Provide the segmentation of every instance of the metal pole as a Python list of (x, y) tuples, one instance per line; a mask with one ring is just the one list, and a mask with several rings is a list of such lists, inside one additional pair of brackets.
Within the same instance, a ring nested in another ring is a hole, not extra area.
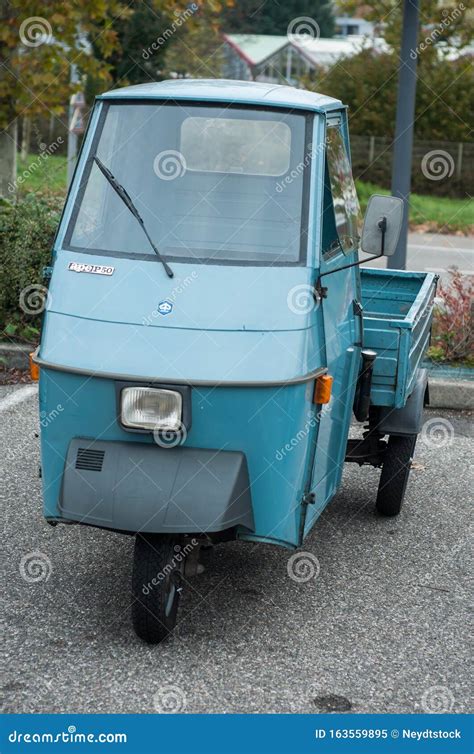
[(419, 16), (419, 0), (404, 0), (402, 37), (399, 70), (395, 137), (393, 155), (392, 183), (391, 187), (392, 195), (402, 198), (404, 202), (404, 210), (402, 230), (395, 254), (388, 258), (388, 267), (392, 269), (406, 269), (406, 263), (408, 227), (409, 197), (410, 192), (416, 88), (417, 43)]
[[(67, 185), (69, 188), (74, 170), (77, 153), (77, 135), (69, 130), (71, 125), (74, 111), (74, 106), (71, 101), (72, 97), (69, 104), (68, 121), (67, 159)], [(77, 83), (79, 79), (77, 67), (75, 64), (71, 64), (70, 71), (70, 83), (73, 84)]]

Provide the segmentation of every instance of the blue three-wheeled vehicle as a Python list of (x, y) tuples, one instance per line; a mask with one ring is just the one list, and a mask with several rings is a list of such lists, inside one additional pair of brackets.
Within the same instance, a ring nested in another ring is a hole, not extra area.
[[(40, 347), (33, 358), (40, 375), (40, 411), (55, 419), (41, 424), (41, 456), (45, 517), (49, 523), (82, 523), (136, 536), (132, 585), (132, 618), (136, 633), (147, 642), (160, 642), (173, 630), (185, 575), (199, 572), (206, 550), (216, 543), (237, 539), (298, 548), (338, 489), (345, 461), (382, 467), (375, 508), (389, 517), (400, 512), (427, 391), (427, 374), (419, 365), (428, 343), (436, 281), (434, 274), (360, 268), (359, 248), (370, 257), (393, 254), (400, 232), (403, 208), (401, 199), (372, 196), (360, 231), (358, 202), (351, 171), (346, 108), (336, 99), (288, 87), (236, 81), (174, 80), (125, 88), (100, 95), (93, 110), (54, 245), (51, 278)], [(348, 439), (352, 415), (363, 424), (358, 439)]]

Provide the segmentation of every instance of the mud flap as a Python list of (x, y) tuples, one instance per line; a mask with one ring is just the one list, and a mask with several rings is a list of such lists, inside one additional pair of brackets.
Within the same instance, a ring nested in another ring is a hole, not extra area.
[(385, 434), (402, 436), (409, 435), (415, 435), (419, 433), (422, 427), (423, 421), (423, 409), (426, 404), (427, 391), (428, 387), (428, 371), (425, 369), (419, 369), (416, 381), (415, 386), (404, 407), (397, 409), (387, 407), (380, 410), (380, 418), (376, 428), (380, 433)]

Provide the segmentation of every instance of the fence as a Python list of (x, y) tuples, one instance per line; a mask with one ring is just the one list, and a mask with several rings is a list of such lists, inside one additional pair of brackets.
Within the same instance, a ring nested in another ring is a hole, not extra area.
[[(464, 197), (474, 195), (474, 144), (470, 142), (414, 141), (412, 175), (412, 190), (418, 193), (441, 196)], [(393, 140), (386, 137), (351, 135), (351, 146), (353, 171), (356, 178), (375, 183), (384, 188), (390, 189), (393, 153)], [(66, 153), (67, 133), (65, 126), (66, 116), (63, 118), (37, 119), (35, 131), (38, 137), (32, 140), (31, 151), (35, 152), (39, 150), (35, 142), (42, 141), (49, 143), (61, 135), (63, 139), (62, 147), (57, 150), (57, 154)]]
[[(413, 149), (412, 180), (412, 190), (417, 193), (444, 196), (452, 196), (465, 197), (474, 193), (474, 144), (470, 142), (415, 141)], [(383, 137), (352, 135), (351, 146), (353, 169), (355, 177), (365, 181), (369, 181), (390, 189), (393, 154), (393, 139)]]

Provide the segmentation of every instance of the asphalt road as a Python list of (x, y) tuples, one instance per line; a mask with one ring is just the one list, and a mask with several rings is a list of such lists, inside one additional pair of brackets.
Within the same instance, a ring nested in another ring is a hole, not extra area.
[[(141, 643), (132, 633), (129, 615), (132, 539), (84, 527), (49, 527), (42, 518), (38, 473), (37, 406), (33, 391), (21, 402), (23, 387), (1, 387), (0, 392), (1, 493), (5, 510), (6, 601), (4, 611), (7, 666), (3, 678), (4, 709), (9, 712), (151, 712), (160, 711), (211, 712), (377, 712), (470, 711), (470, 683), (467, 621), (469, 605), (468, 556), (472, 449), (469, 416), (430, 411), (423, 438), (419, 441), (404, 510), (397, 520), (377, 519), (372, 506), (379, 472), (368, 468), (346, 467), (342, 488), (321, 518), (302, 549), (319, 559), (319, 575), (298, 584), (286, 573), (290, 552), (269, 546), (244, 544), (218, 546), (211, 569), (192, 580), (184, 594), (177, 631), (166, 644), (152, 648)], [(25, 560), (38, 552), (44, 572), (25, 571)]]
[[(408, 238), (407, 261), (406, 269), (414, 271), (426, 271), (438, 273), (445, 281), (449, 279), (447, 271), (450, 266), (455, 265), (464, 274), (474, 275), (474, 237), (427, 233), (410, 233)], [(369, 263), (369, 266), (386, 267), (388, 259), (384, 258)]]

